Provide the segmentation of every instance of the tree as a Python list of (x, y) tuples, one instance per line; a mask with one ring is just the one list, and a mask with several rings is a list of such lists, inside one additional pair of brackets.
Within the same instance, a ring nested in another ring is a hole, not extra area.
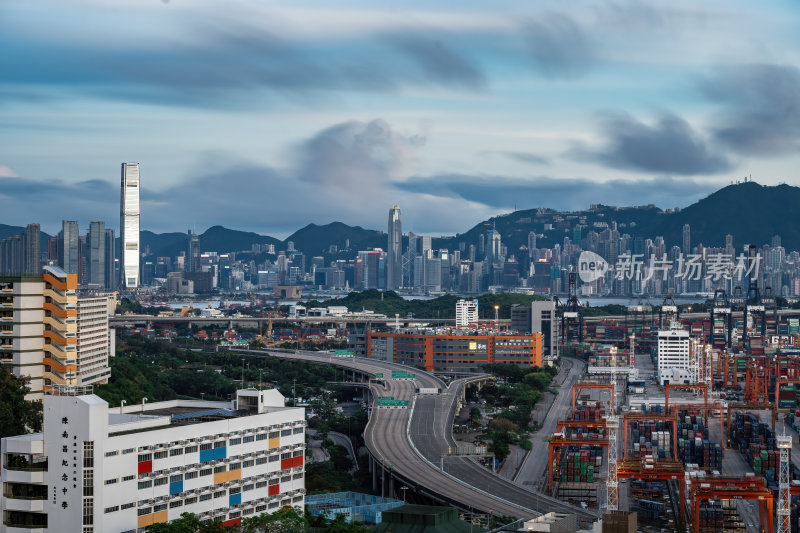
[(28, 385), (29, 379), (17, 377), (5, 368), (0, 367), (0, 437), (6, 437), (41, 431), (42, 423), (42, 402), (38, 400), (34, 401), (25, 400), (25, 396), (31, 391)]
[(309, 522), (303, 512), (292, 506), (286, 506), (271, 514), (264, 514), (243, 520), (239, 530), (243, 533), (304, 533), (309, 531)]

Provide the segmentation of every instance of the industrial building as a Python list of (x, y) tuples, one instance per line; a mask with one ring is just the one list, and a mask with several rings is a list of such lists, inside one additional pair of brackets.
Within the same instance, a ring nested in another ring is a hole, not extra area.
[(110, 374), (107, 358), (114, 355), (114, 342), (113, 331), (108, 324), (109, 303), (107, 297), (77, 298), (77, 274), (68, 274), (58, 267), (45, 266), (41, 275), (0, 277), (0, 362), (16, 375), (30, 378), (28, 399), (41, 399), (44, 390), (53, 385), (82, 385), (106, 382)]
[[(413, 366), (420, 366), (429, 371), (479, 371), (483, 365), (499, 363), (510, 363), (523, 367), (542, 366), (542, 334), (519, 335), (501, 334), (493, 331), (486, 333), (470, 333), (457, 330), (439, 334), (430, 330), (405, 332), (367, 332), (364, 353), (365, 357)], [(358, 355), (357, 339), (354, 338), (348, 348)]]
[(657, 366), (658, 380), (662, 385), (679, 383), (684, 384), (692, 383), (696, 380), (691, 368), (690, 359), (691, 340), (688, 331), (673, 328), (666, 330), (658, 331), (658, 347)]
[(238, 390), (234, 402), (221, 402), (177, 400), (112, 408), (87, 388), (55, 386), (44, 398), (43, 433), (4, 438), (1, 445), (3, 496), (0, 505), (4, 531), (10, 533), (58, 531), (83, 532), (134, 532), (150, 525), (174, 520), (186, 511), (197, 515), (201, 520), (237, 524), (244, 517), (274, 511), (283, 506), (304, 507), (304, 453), (305, 425), (303, 408), (285, 408), (283, 396), (276, 390)]

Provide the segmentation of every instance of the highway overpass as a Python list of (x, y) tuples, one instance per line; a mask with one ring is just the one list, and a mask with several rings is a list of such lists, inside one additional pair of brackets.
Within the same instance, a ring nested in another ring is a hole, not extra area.
[[(541, 493), (534, 492), (494, 474), (471, 458), (449, 457), (444, 460), (444, 472), (439, 468), (442, 457), (455, 442), (452, 433), (452, 424), (458, 402), (466, 382), (487, 377), (483, 374), (456, 380), (448, 387), (438, 378), (429, 373), (414, 369), (415, 381), (387, 380), (380, 382), (373, 379), (366, 382), (373, 396), (393, 396), (399, 400), (410, 400), (412, 409), (373, 408), (365, 433), (365, 441), (373, 460), (373, 481), (379, 470), (389, 476), (389, 493), (397, 493), (394, 479), (420, 494), (441, 502), (451, 504), (464, 510), (505, 516), (528, 517), (551, 511), (576, 513), (581, 520), (586, 521), (596, 518), (595, 512), (576, 507)], [(339, 358), (317, 352), (303, 352), (291, 353), (261, 350), (240, 350), (236, 353), (253, 356), (270, 356), (336, 365), (352, 371), (351, 377), (373, 377), (382, 371), (387, 376), (393, 370), (410, 370), (407, 366), (359, 358)], [(437, 388), (443, 391), (440, 395), (415, 395), (415, 386)]]

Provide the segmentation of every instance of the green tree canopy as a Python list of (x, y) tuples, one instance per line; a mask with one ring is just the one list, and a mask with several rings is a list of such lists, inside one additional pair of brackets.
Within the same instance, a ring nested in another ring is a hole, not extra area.
[(0, 438), (41, 431), (42, 423), (42, 401), (25, 401), (25, 397), (30, 391), (27, 378), (19, 378), (4, 367), (0, 367)]

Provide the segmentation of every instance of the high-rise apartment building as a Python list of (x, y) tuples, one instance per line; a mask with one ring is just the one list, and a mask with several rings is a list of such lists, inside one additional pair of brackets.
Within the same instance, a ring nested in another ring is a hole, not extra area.
[(144, 531), (150, 525), (173, 521), (188, 511), (203, 521), (219, 521), (226, 525), (238, 525), (243, 518), (274, 512), (285, 505), (304, 509), (305, 479), (304, 475), (305, 427), (304, 408), (284, 407), (284, 397), (276, 390), (238, 389), (232, 402), (176, 400), (110, 408), (106, 402), (83, 387), (60, 387), (57, 394), (45, 395), (42, 433), (4, 438), (0, 444), (4, 493), (0, 503), (4, 530), (10, 532), (50, 531), (87, 533)]
[(103, 288), (107, 287), (106, 280), (107, 267), (106, 264), (106, 236), (105, 223), (101, 221), (90, 222), (89, 231), (87, 235), (88, 255), (88, 279), (84, 282), (90, 285)]
[(140, 256), (140, 176), (138, 163), (122, 163), (121, 182), (120, 225), (120, 235), (121, 285), (129, 289), (138, 288), (140, 272), (139, 266)]
[(28, 224), (22, 235), (23, 261), (21, 274), (39, 274), (41, 271), (40, 259), (41, 253), (40, 226), (37, 222), (32, 224)]
[(552, 365), (555, 360), (559, 357), (559, 350), (558, 333), (559, 327), (556, 312), (556, 303), (552, 300), (545, 300), (543, 301), (534, 301), (531, 305), (531, 332), (540, 332), (543, 336), (543, 360), (545, 364)]
[[(18, 376), (30, 378), (28, 399), (41, 399), (43, 391), (54, 385), (77, 385), (105, 380), (109, 375), (107, 360), (113, 348), (108, 326), (108, 301), (104, 298), (105, 306), (101, 309), (97, 303), (89, 302), (80, 310), (80, 300), (77, 296), (77, 274), (68, 274), (58, 267), (45, 266), (43, 274), (0, 278), (0, 362)], [(106, 362), (102, 369), (99, 365), (99, 357), (104, 357)], [(86, 327), (79, 327), (82, 319)], [(99, 355), (104, 350), (106, 355)]]
[(59, 265), (66, 273), (77, 274), (79, 270), (80, 259), (79, 254), (79, 226), (77, 221), (72, 221), (64, 220), (62, 223), (62, 229), (58, 235), (58, 261)]
[(386, 288), (390, 290), (394, 290), (400, 288), (403, 282), (402, 255), (402, 239), (401, 216), (400, 208), (395, 205), (389, 210), (388, 227), (387, 265)]
[(469, 327), (470, 324), (474, 324), (478, 322), (478, 299), (469, 300), (459, 299), (456, 304), (456, 328), (464, 328)]

